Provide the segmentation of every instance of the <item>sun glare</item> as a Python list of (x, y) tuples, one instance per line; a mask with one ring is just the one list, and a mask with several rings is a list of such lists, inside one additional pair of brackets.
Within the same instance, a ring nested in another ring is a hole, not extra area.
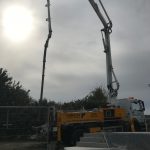
[(7, 8), (3, 11), (2, 19), (2, 23), (3, 27), (4, 35), (12, 41), (15, 42), (20, 42), (25, 40), (30, 34), (32, 30), (33, 26), (33, 20), (31, 12), (27, 9), (21, 6), (11, 6)]

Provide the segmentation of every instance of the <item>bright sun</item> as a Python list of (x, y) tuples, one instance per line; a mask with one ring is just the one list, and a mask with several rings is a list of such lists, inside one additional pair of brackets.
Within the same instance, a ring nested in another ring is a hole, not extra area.
[(23, 41), (28, 37), (32, 30), (33, 26), (33, 20), (31, 12), (27, 9), (21, 6), (20, 6), (14, 5), (16, 6), (11, 6), (7, 8), (3, 11), (2, 19), (2, 23), (3, 27), (4, 35), (12, 41), (15, 42), (19, 42)]

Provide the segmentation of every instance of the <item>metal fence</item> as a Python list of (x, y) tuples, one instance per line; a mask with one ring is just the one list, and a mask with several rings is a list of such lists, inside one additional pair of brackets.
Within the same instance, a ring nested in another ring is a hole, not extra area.
[(7, 136), (29, 136), (35, 134), (37, 134), (39, 128), (44, 126), (47, 122), (48, 107), (40, 106), (0, 106), (0, 138)]

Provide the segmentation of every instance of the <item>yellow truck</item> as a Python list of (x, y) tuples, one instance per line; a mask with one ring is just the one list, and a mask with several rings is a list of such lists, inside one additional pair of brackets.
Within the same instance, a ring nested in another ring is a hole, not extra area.
[(85, 111), (87, 110), (75, 111), (61, 111), (63, 110), (57, 111), (55, 109), (55, 107), (50, 107), (49, 112), (49, 133), (49, 141), (55, 141), (63, 143), (64, 145), (71, 146), (75, 145), (75, 144), (83, 134), (84, 133), (91, 133), (104, 131), (127, 132), (146, 131), (146, 124), (144, 114), (145, 106), (144, 108), (144, 103), (142, 100), (138, 100), (133, 98), (129, 98), (127, 99), (121, 99), (116, 101), (116, 105), (112, 107), (112, 106), (104, 108), (94, 108), (96, 109)]
[(49, 140), (51, 141), (55, 140), (55, 141), (63, 143), (64, 145), (71, 146), (75, 145), (75, 144), (83, 134), (84, 133), (89, 133), (100, 132), (105, 130), (118, 131), (123, 131), (125, 127), (125, 110), (121, 108), (105, 108), (95, 109), (88, 111), (84, 110), (71, 112), (71, 111), (66, 112), (62, 111), (56, 111), (55, 113), (55, 109), (51, 108), (49, 115)]

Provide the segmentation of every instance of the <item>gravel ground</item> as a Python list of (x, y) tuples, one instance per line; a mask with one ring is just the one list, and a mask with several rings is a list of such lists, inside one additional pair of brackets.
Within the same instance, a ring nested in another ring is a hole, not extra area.
[(40, 142), (0, 142), (0, 150), (46, 150), (46, 143)]

